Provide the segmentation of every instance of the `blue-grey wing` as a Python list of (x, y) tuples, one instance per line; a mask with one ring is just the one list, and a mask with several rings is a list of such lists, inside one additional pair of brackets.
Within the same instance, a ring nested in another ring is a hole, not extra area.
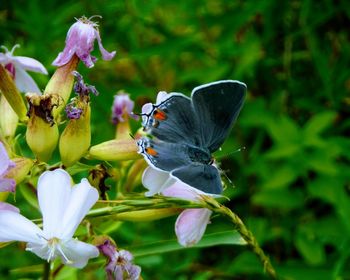
[(157, 105), (153, 105), (152, 109), (146, 117), (143, 125), (146, 131), (147, 131), (152, 135), (163, 141), (174, 143), (183, 143), (197, 145), (200, 139), (198, 122), (193, 109), (191, 102), (189, 98), (179, 93), (171, 93), (169, 97)]
[(229, 132), (231, 127), (237, 118), (240, 111), (243, 105), (246, 89), (246, 85), (238, 81), (228, 80), (224, 80), (203, 85), (195, 88), (192, 92), (192, 101), (195, 113), (199, 123), (199, 127), (201, 138), (200, 143), (201, 147), (208, 148), (210, 152), (216, 151), (223, 143)]
[(139, 151), (150, 164), (159, 169), (169, 172), (180, 167), (185, 166), (191, 163), (187, 150), (187, 146), (177, 143), (170, 143), (146, 138), (142, 138), (138, 141), (138, 145), (140, 149)]
[(211, 165), (207, 165), (198, 163), (193, 163), (187, 166), (183, 166), (177, 169), (172, 171), (171, 174), (185, 183), (195, 188), (207, 193), (218, 194), (222, 194), (222, 184), (219, 172), (217, 168)]

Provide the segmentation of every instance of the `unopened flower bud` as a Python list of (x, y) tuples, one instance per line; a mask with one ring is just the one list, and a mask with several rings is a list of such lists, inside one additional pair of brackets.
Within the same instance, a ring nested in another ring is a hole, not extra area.
[(121, 122), (125, 122), (127, 121), (129, 117), (133, 118), (136, 120), (140, 117), (136, 115), (132, 112), (134, 107), (134, 103), (130, 98), (128, 94), (121, 92), (114, 96), (114, 101), (112, 107), (112, 121), (115, 125)]
[(14, 137), (18, 122), (18, 117), (17, 115), (8, 102), (4, 97), (0, 95), (0, 135), (3, 137), (8, 138), (12, 138)]
[(16, 184), (18, 184), (22, 182), (28, 174), (31, 169), (32, 168), (34, 163), (31, 159), (23, 157), (17, 157), (19, 158), (15, 158), (11, 159), (15, 165), (14, 167), (10, 169), (6, 175), (6, 178), (10, 178), (15, 180)]
[(70, 61), (66, 64), (58, 68), (53, 75), (49, 81), (44, 91), (44, 95), (55, 95), (59, 96), (60, 101), (57, 106), (53, 110), (53, 116), (57, 116), (65, 107), (69, 99), (72, 89), (74, 81), (74, 77), (73, 73), (76, 69), (79, 61), (78, 57), (74, 55)]
[[(87, 153), (89, 147), (91, 142), (91, 138), (90, 117), (91, 111), (89, 103), (81, 105), (84, 107), (79, 108), (82, 112), (78, 118), (71, 118), (69, 121), (60, 138), (59, 145), (59, 149), (62, 163), (66, 166), (71, 166)], [(72, 117), (72, 114), (68, 113), (66, 114)]]
[(132, 138), (128, 140), (112, 140), (101, 143), (91, 147), (89, 151), (89, 156), (96, 159), (110, 161), (114, 161), (133, 160), (141, 158), (140, 154), (138, 154), (138, 148), (136, 142)]
[(39, 96), (35, 94), (27, 94), (27, 99), (30, 105), (29, 112), (28, 111), (29, 119), (26, 134), (26, 140), (28, 145), (36, 156), (40, 161), (48, 161), (51, 157), (51, 155), (57, 145), (59, 134), (57, 125), (54, 121), (52, 114), (52, 109), (57, 106), (58, 102), (57, 96), (49, 95), (45, 95)]
[(117, 126), (116, 133), (116, 139), (120, 140), (129, 139), (130, 137), (130, 130), (129, 119), (130, 117), (136, 120), (140, 117), (136, 115), (132, 111), (134, 107), (134, 102), (130, 98), (128, 94), (124, 93), (119, 93), (114, 96), (114, 101), (112, 107), (112, 122)]
[(67, 126), (63, 132), (60, 139), (59, 147), (62, 163), (66, 166), (70, 166), (77, 162), (81, 157), (85, 155), (90, 145), (91, 141), (90, 114), (91, 116), (90, 101), (90, 92), (98, 96), (98, 92), (94, 86), (85, 84), (82, 76), (78, 72), (74, 71), (72, 74), (76, 77), (77, 81), (74, 85), (75, 92), (78, 96), (74, 98), (71, 103), (67, 105), (66, 109), (67, 117), (70, 119)]
[(14, 82), (8, 71), (0, 64), (0, 90), (3, 95), (6, 99), (21, 121), (25, 121), (27, 118), (26, 114), (27, 110), (27, 109), (23, 100), (23, 99)]

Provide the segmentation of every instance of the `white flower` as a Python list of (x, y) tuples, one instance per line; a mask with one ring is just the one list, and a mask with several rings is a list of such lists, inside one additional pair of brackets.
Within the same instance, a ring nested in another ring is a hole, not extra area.
[(34, 59), (29, 57), (19, 56), (14, 56), (13, 54), (14, 50), (20, 45), (16, 44), (9, 52), (5, 46), (1, 46), (5, 51), (5, 53), (0, 53), (0, 64), (4, 65), (5, 68), (10, 72), (14, 79), (17, 87), (21, 92), (30, 92), (34, 93), (41, 94), (41, 92), (36, 83), (26, 71), (39, 72), (37, 73), (48, 74), (44, 66), (38, 61)]
[(72, 237), (78, 226), (91, 207), (94, 205), (98, 198), (98, 193), (96, 189), (92, 187), (86, 179), (82, 179), (80, 183), (72, 187), (71, 184), (71, 179), (68, 173), (61, 169), (55, 169), (57, 170), (44, 172), (39, 178), (37, 191), (38, 195), (39, 206), (43, 217), (43, 229), (41, 229), (31, 221), (20, 214), (13, 211), (3, 210), (0, 211), (0, 242), (17, 241), (27, 242), (26, 250), (31, 251), (39, 257), (48, 261), (52, 261), (57, 258), (61, 259), (63, 263), (74, 267), (81, 268), (85, 266), (89, 258), (93, 258), (99, 255), (98, 249), (94, 246), (77, 240)]
[[(216, 196), (218, 195), (208, 194), (190, 186), (173, 177), (170, 176), (168, 172), (158, 170), (149, 166), (146, 169), (143, 174), (142, 181), (144, 186), (150, 190), (144, 195), (149, 196), (159, 193), (163, 194), (165, 196), (181, 198), (196, 201), (201, 200), (203, 195), (212, 196)], [(175, 231), (179, 244), (186, 247), (191, 246), (199, 242), (203, 236), (204, 233), (209, 222), (212, 211), (205, 208), (201, 208), (197, 209), (186, 209), (179, 215), (175, 224)]]

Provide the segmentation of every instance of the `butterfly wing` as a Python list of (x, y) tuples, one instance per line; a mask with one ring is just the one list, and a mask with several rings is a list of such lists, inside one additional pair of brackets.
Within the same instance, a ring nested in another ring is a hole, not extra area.
[(211, 165), (207, 165), (198, 163), (192, 163), (191, 165), (183, 166), (177, 169), (172, 171), (170, 174), (187, 184), (206, 193), (218, 194), (222, 194), (222, 185), (219, 173), (217, 168)]
[(196, 119), (193, 108), (191, 104), (191, 100), (187, 97), (178, 93), (172, 93), (158, 105), (154, 105), (148, 114), (144, 124), (145, 129), (152, 135), (163, 141), (173, 143), (185, 143), (194, 145), (198, 144), (200, 139), (197, 119)]
[(242, 107), (246, 90), (246, 85), (240, 82), (231, 80), (225, 80), (203, 85), (195, 88), (192, 92), (192, 101), (195, 113), (198, 120), (200, 133), (200, 145), (209, 149), (210, 152), (214, 152), (221, 146), (228, 134), (232, 125), (236, 119)]
[(175, 143), (170, 143), (162, 141), (153, 140), (146, 138), (142, 138), (138, 141), (138, 145), (140, 149), (140, 153), (144, 156), (148, 163), (152, 165), (156, 168), (169, 172), (173, 170), (187, 165), (191, 163), (188, 155), (186, 146), (181, 144)]

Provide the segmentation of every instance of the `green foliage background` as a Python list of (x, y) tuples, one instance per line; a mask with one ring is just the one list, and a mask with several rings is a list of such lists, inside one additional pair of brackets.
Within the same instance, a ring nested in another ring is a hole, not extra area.
[[(110, 109), (114, 94), (120, 90), (128, 91), (136, 102), (137, 112), (145, 101), (154, 100), (159, 90), (174, 91), (189, 94), (194, 86), (220, 79), (238, 79), (248, 85), (248, 96), (240, 116), (218, 157), (229, 178), (234, 182), (235, 188), (228, 185), (225, 193), (231, 200), (225, 204), (239, 215), (256, 236), (277, 269), (278, 273), (286, 279), (350, 279), (350, 170), (349, 166), (350, 156), (350, 97), (350, 46), (349, 39), (350, 13), (348, 1), (313, 0), (299, 1), (227, 1), (221, 0), (135, 1), (63, 1), (18, 0), (0, 2), (0, 43), (10, 48), (17, 43), (22, 46), (14, 54), (34, 57), (42, 62), (52, 75), (55, 69), (51, 63), (64, 46), (65, 36), (75, 17), (101, 15), (100, 32), (106, 50), (117, 50), (117, 56), (110, 62), (99, 60), (93, 69), (79, 68), (88, 83), (95, 85), (101, 95), (92, 99), (93, 129), (93, 145), (114, 137), (114, 128), (110, 121)], [(245, 246), (223, 246), (198, 249), (194, 248), (136, 258), (136, 262), (142, 266), (144, 279), (265, 279), (261, 265)], [(149, 223), (117, 223), (119, 227), (114, 237), (120, 247), (129, 247), (146, 242), (175, 238), (173, 226), (176, 217)], [(0, 279), (12, 279), (38, 277), (35, 264), (41, 267), (41, 261), (29, 253), (20, 252), (17, 244), (1, 250)], [(220, 217), (214, 217), (207, 233), (230, 229), (230, 225)], [(85, 279), (103, 279), (103, 263), (94, 270), (84, 275)], [(41, 75), (32, 75), (43, 89), (49, 78)], [(67, 270), (66, 279), (74, 279), (84, 272)], [(241, 147), (247, 147), (242, 153), (229, 154)]]

